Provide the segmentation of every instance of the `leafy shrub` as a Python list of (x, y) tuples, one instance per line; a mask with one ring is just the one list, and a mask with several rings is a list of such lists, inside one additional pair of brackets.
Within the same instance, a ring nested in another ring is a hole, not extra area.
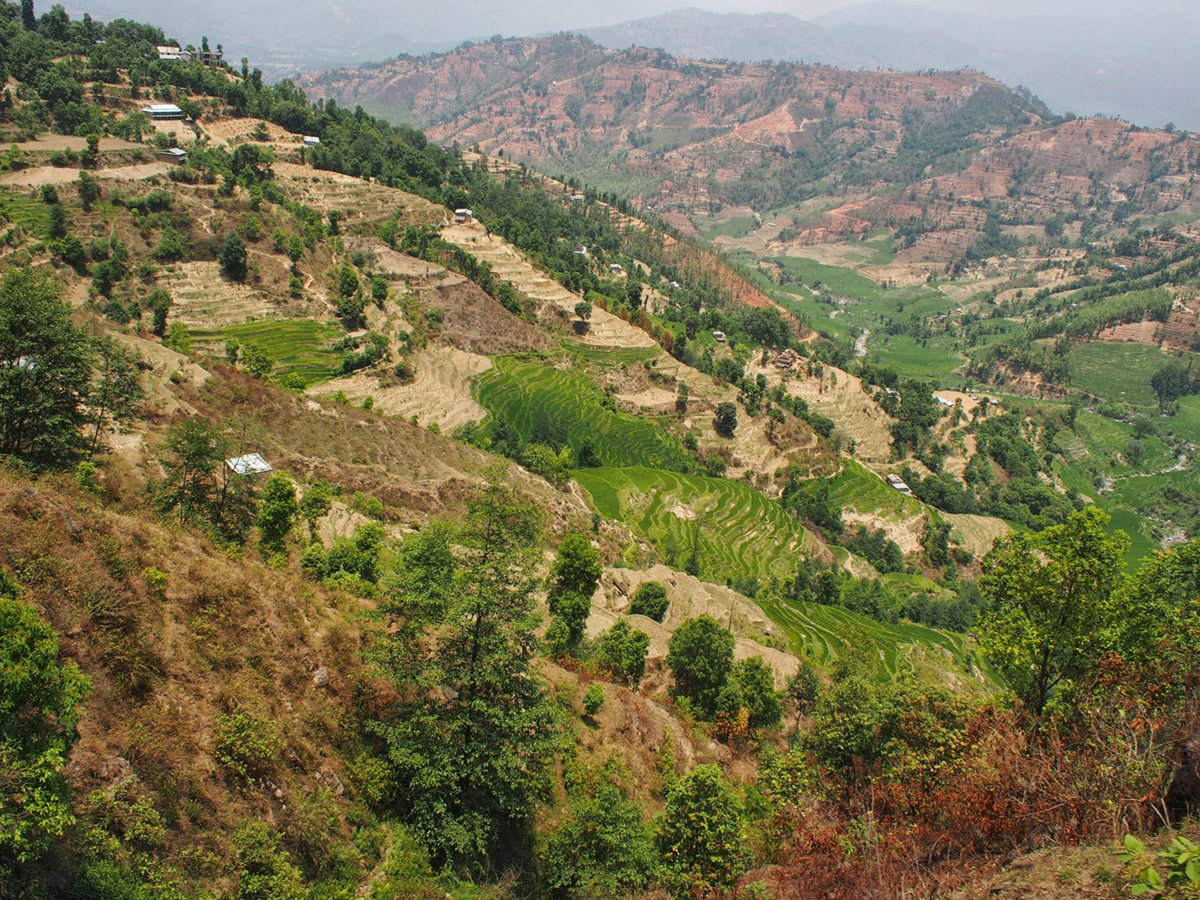
[(650, 640), (646, 633), (631, 627), (627, 619), (622, 618), (596, 639), (595, 658), (598, 668), (620, 683), (635, 685), (641, 680), (645, 670), (645, 662)]
[(219, 715), (216, 720), (215, 756), (219, 764), (230, 773), (242, 780), (253, 781), (263, 778), (274, 769), (283, 745), (282, 740), (272, 722), (255, 716), (248, 712), (240, 710), (228, 715)]
[(660, 583), (652, 581), (648, 581), (641, 584), (635, 592), (631, 600), (629, 611), (631, 615), (643, 615), (659, 623), (663, 622), (669, 603), (668, 594), (665, 586)]
[(593, 682), (584, 693), (583, 700), (584, 711), (587, 716), (594, 716), (603, 707), (605, 700), (605, 696), (603, 688), (598, 682)]

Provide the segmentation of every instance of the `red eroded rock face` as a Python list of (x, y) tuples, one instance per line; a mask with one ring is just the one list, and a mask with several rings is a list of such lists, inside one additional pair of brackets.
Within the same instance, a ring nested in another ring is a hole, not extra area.
[(561, 35), (543, 39), (510, 39), (465, 46), (442, 56), (397, 59), (380, 66), (306, 75), (300, 84), (312, 98), (331, 98), (424, 127), (431, 139), (530, 161), (596, 179), (681, 224), (720, 203), (766, 209), (821, 200), (820, 207), (799, 219), (790, 240), (801, 243), (838, 239), (882, 227), (908, 226), (914, 236), (904, 254), (912, 258), (951, 259), (979, 239), (990, 207), (1008, 222), (1035, 227), (1080, 208), (1095, 209), (1104, 221), (1131, 209), (1156, 213), (1189, 207), (1192, 174), (1200, 169), (1200, 138), (1144, 128), (1108, 118), (1047, 122), (1040, 102), (973, 71), (907, 73), (840, 70), (824, 66), (687, 61), (654, 50), (607, 51), (579, 37)]

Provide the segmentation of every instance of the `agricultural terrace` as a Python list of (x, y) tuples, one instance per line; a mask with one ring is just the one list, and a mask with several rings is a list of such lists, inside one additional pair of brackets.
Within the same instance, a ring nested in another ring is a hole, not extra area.
[(651, 421), (608, 409), (604, 406), (605, 394), (584, 375), (552, 368), (541, 362), (511, 357), (497, 357), (494, 367), (476, 379), (474, 392), (477, 402), (489, 412), (491, 419), (503, 421), (514, 427), (525, 441), (529, 441), (539, 422), (551, 422), (566, 430), (569, 444), (576, 459), (582, 446), (589, 441), (602, 462), (611, 466), (643, 466), (672, 469), (682, 468), (688, 461), (687, 453), (679, 442), (665, 433)]
[(762, 580), (789, 575), (800, 557), (820, 552), (820, 542), (793, 519), (781, 506), (745, 484), (724, 479), (694, 476), (638, 467), (576, 470), (574, 477), (588, 493), (596, 510), (606, 517), (622, 521), (646, 539), (654, 543), (671, 564), (682, 565), (696, 546), (700, 577), (711, 582)]
[(309, 320), (269, 320), (265, 321), (228, 325), (218, 329), (190, 329), (194, 346), (212, 356), (222, 355), (227, 341), (233, 340), (243, 345), (257, 345), (263, 348), (273, 365), (272, 375), (276, 378), (292, 374), (302, 376), (306, 386), (332, 378), (344, 358), (343, 353), (333, 349), (333, 344), (345, 335), (344, 330), (336, 324)]

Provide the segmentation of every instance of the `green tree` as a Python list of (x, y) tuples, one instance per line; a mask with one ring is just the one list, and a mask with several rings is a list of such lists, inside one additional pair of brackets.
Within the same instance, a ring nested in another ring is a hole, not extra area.
[(146, 304), (152, 314), (152, 322), (151, 329), (152, 333), (160, 337), (164, 336), (167, 330), (168, 314), (173, 303), (170, 294), (164, 289), (159, 288), (151, 292), (146, 299)]
[[(61, 773), (76, 738), (77, 706), (90, 690), (89, 682), (72, 663), (60, 661), (57, 635), (32, 607), (19, 600), (15, 583), (0, 568), (0, 770), (0, 872), (9, 872), (38, 858), (53, 839), (61, 835), (75, 821), (70, 810), (70, 793)], [(4, 876), (0, 874), (0, 892), (4, 891)]]
[[(530, 823), (534, 804), (540, 795), (542, 775), (558, 745), (558, 720), (530, 666), (536, 649), (535, 570), (539, 552), (540, 516), (537, 506), (518, 501), (507, 488), (493, 483), (469, 503), (466, 520), (455, 534), (452, 570), (444, 554), (404, 559), (416, 570), (399, 579), (383, 608), (390, 625), (376, 655), (381, 671), (397, 688), (385, 713), (368, 724), (384, 745), (397, 800), (397, 810), (422, 838), (438, 860), (467, 870), (502, 869)], [(437, 603), (430, 603), (429, 591), (443, 592)], [(442, 607), (441, 615), (428, 616), (425, 610)]]
[(1030, 711), (1039, 718), (1054, 695), (1093, 670), (1098, 661), (1104, 635), (1120, 615), (1111, 602), (1114, 591), (1121, 583), (1128, 538), (1122, 531), (1110, 536), (1104, 528), (1110, 517), (1095, 507), (1072, 513), (1064, 523), (1034, 534), (1016, 534), (999, 541), (984, 561), (979, 587), (991, 606), (981, 619), (977, 630), (981, 650)]
[(295, 488), (290, 478), (280, 473), (275, 473), (266, 483), (259, 498), (257, 524), (261, 532), (263, 546), (270, 552), (283, 552), (286, 539), (296, 524), (300, 511), (296, 498)]
[(49, 208), (46, 234), (47, 240), (56, 240), (65, 237), (70, 229), (65, 209), (62, 204), (55, 202)]
[(743, 833), (743, 809), (740, 799), (714, 764), (700, 766), (678, 781), (668, 794), (664, 810), (657, 823), (657, 843), (663, 868), (663, 881), (676, 898), (705, 897), (729, 890), (752, 861)]
[(738, 425), (736, 404), (726, 401), (718, 404), (714, 421), (714, 428), (718, 435), (729, 438), (733, 436)]
[(574, 309), (575, 314), (580, 320), (585, 322), (590, 320), (593, 311), (593, 307), (591, 303), (585, 300), (581, 300), (575, 304)]
[(587, 716), (594, 716), (603, 707), (605, 700), (605, 695), (602, 685), (598, 682), (593, 682), (587, 689), (584, 694), (583, 701), (584, 711)]
[(381, 309), (388, 297), (388, 283), (387, 279), (381, 276), (377, 276), (372, 279), (371, 288), (372, 299)]
[(671, 637), (668, 646), (667, 664), (674, 678), (673, 694), (688, 698), (699, 713), (711, 718), (715, 712), (718, 697), (728, 680), (733, 664), (734, 636), (724, 629), (709, 614), (684, 621)]
[(322, 481), (313, 484), (305, 491), (299, 502), (300, 511), (309, 529), (310, 539), (315, 539), (316, 522), (331, 510), (332, 492), (327, 482)]
[(158, 492), (157, 502), (163, 513), (176, 515), (181, 520), (209, 526), (222, 539), (237, 543), (244, 542), (255, 519), (253, 488), (250, 478), (233, 472), (224, 462), (232, 450), (232, 443), (214, 424), (199, 416), (191, 416), (169, 429), (160, 461), (167, 475)]
[(646, 658), (650, 642), (649, 634), (632, 627), (627, 619), (621, 618), (596, 639), (595, 658), (598, 667), (616, 681), (635, 687), (644, 675)]
[(652, 882), (657, 863), (654, 845), (639, 807), (627, 800), (617, 786), (609, 782), (601, 782), (593, 795), (574, 802), (562, 823), (549, 836), (539, 858), (540, 877), (549, 897), (555, 900), (606, 900), (644, 891)]
[(84, 420), (83, 404), (89, 387), (90, 357), (87, 341), (82, 331), (71, 323), (69, 307), (60, 301), (58, 287), (43, 275), (26, 268), (9, 272), (0, 283), (0, 453), (20, 456), (42, 463), (62, 462), (79, 444), (79, 429)]
[(718, 715), (724, 715), (735, 719), (741, 710), (746, 709), (747, 721), (750, 728), (767, 728), (779, 724), (782, 716), (782, 706), (779, 694), (774, 687), (774, 676), (770, 667), (758, 656), (736, 661), (733, 666), (729, 682), (718, 697), (717, 704)]
[(264, 379), (270, 375), (273, 364), (265, 349), (261, 344), (253, 343), (244, 345), (243, 352), (243, 365), (246, 373), (255, 378)]
[(281, 837), (264, 821), (252, 820), (244, 823), (233, 834), (233, 850), (237, 888), (232, 900), (303, 900), (307, 895), (300, 872), (280, 845)]
[(78, 174), (79, 178), (78, 183), (78, 193), (82, 206), (85, 211), (90, 211), (100, 197), (100, 193), (99, 184), (93, 176), (86, 172), (80, 170)]
[(658, 582), (648, 581), (642, 583), (634, 593), (631, 599), (629, 611), (631, 615), (643, 615), (660, 623), (664, 620), (669, 604), (669, 600), (666, 587)]
[(218, 261), (223, 272), (230, 278), (236, 281), (241, 281), (245, 279), (247, 272), (247, 251), (242, 236), (235, 230), (231, 230), (223, 240), (218, 252)]
[(564, 538), (551, 569), (548, 602), (551, 614), (562, 619), (570, 631), (572, 644), (577, 642), (582, 636), (590, 610), (590, 601), (597, 587), (602, 570), (598, 551), (592, 547), (586, 535), (573, 531)]
[(141, 359), (136, 353), (114, 339), (105, 337), (96, 342), (96, 368), (87, 403), (92, 418), (93, 434), (88, 456), (94, 456), (100, 446), (101, 436), (107, 419), (120, 426), (129, 425), (143, 402), (145, 395), (140, 383), (137, 364)]

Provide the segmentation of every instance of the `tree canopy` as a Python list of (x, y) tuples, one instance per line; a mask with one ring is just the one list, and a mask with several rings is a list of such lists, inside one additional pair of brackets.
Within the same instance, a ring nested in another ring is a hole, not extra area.
[(78, 703), (88, 694), (91, 685), (74, 664), (60, 661), (57, 635), (32, 607), (18, 599), (15, 583), (0, 568), (0, 700), (0, 870), (37, 859), (51, 841), (73, 823), (67, 786), (60, 774), (77, 736)]
[(28, 269), (11, 270), (0, 283), (0, 453), (24, 457), (39, 463), (63, 462), (79, 445), (79, 430), (84, 420), (83, 404), (89, 390), (90, 352), (85, 334), (70, 321), (69, 308), (61, 301), (57, 286), (41, 274)]
[(537, 647), (534, 568), (541, 523), (537, 507), (517, 500), (507, 488), (493, 484), (471, 501), (464, 525), (404, 555), (404, 567), (384, 607), (394, 626), (379, 649), (379, 672), (396, 686), (395, 700), (368, 728), (381, 742), (395, 786), (397, 808), (439, 860), (471, 871), (501, 863), (519, 848), (540, 788), (541, 774), (558, 744), (557, 718), (530, 666)]
[(984, 561), (979, 587), (991, 607), (977, 626), (981, 650), (1003, 676), (1012, 690), (1035, 716), (1041, 716), (1054, 694), (1095, 669), (1107, 635), (1121, 615), (1112, 602), (1115, 589), (1120, 585), (1129, 538), (1121, 532), (1110, 536), (1104, 529), (1109, 517), (1094, 506), (1071, 514), (1065, 523), (1034, 534), (1015, 534), (998, 542)]

